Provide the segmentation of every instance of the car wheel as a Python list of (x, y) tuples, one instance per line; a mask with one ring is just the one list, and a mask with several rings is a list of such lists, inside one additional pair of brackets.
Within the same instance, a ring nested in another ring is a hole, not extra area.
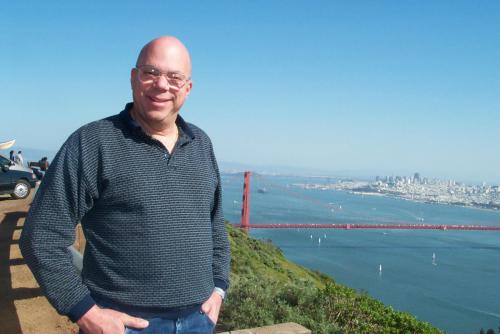
[(29, 184), (29, 183), (24, 180), (18, 180), (14, 188), (13, 192), (11, 196), (16, 199), (22, 199), (27, 198), (30, 193), (31, 188)]

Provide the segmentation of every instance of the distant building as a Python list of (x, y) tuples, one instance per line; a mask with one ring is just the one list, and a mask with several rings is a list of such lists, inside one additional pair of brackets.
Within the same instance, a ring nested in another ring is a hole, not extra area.
[(415, 183), (421, 183), (420, 175), (417, 171), (416, 173), (415, 171), (414, 176), (413, 178)]

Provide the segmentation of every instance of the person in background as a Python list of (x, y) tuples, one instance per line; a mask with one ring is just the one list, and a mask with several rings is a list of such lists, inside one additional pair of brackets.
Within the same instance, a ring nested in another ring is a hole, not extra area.
[(18, 164), (22, 166), (24, 166), (24, 160), (22, 155), (22, 151), (18, 151), (17, 155), (15, 155), (15, 159), (14, 161)]
[[(37, 193), (25, 222), (20, 241), (20, 247), (25, 260), (51, 303), (60, 314), (67, 315), (85, 334), (162, 333), (213, 333), (229, 282), (230, 248), (222, 213), (221, 180), (211, 141), (201, 129), (183, 119), (178, 113), (192, 89), (190, 56), (185, 46), (176, 38), (165, 35), (144, 45), (130, 76), (133, 100), (118, 114), (83, 126), (70, 136), (54, 158)], [(76, 225), (80, 220), (86, 239), (81, 277), (72, 263), (72, 257), (68, 247), (74, 243)]]
[(15, 162), (15, 152), (16, 151), (12, 150), (10, 152), (10, 160), (14, 162)]
[(48, 158), (47, 157), (43, 157), (39, 162), (39, 166), (41, 170), (42, 171), (46, 172), (49, 166)]

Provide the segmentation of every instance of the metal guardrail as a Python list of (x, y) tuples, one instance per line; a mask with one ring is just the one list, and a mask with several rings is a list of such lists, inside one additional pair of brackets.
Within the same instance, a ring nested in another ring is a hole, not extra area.
[(81, 274), (83, 267), (83, 257), (79, 251), (73, 246), (69, 246), (71, 247), (68, 247), (69, 251), (71, 252), (73, 265), (74, 265), (80, 274)]

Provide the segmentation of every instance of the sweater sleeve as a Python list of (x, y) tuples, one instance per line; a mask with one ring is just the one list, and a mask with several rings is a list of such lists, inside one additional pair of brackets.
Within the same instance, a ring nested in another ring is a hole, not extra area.
[(76, 225), (83, 215), (91, 209), (96, 194), (89, 190), (82, 167), (82, 161), (80, 145), (77, 135), (73, 135), (66, 142), (58, 153), (46, 174), (34, 199), (24, 225), (20, 240), (20, 246), (23, 257), (49, 301), (60, 314), (67, 315), (72, 321), (76, 321), (95, 304), (86, 286), (82, 283), (82, 279), (72, 263), (72, 257), (68, 247), (74, 243)]
[(214, 285), (224, 290), (228, 290), (229, 284), (230, 258), (230, 246), (223, 216), (222, 201), (222, 191), (220, 174), (212, 147), (210, 147), (211, 158), (217, 175), (217, 184), (211, 213), (212, 227), (213, 253), (213, 269)]

